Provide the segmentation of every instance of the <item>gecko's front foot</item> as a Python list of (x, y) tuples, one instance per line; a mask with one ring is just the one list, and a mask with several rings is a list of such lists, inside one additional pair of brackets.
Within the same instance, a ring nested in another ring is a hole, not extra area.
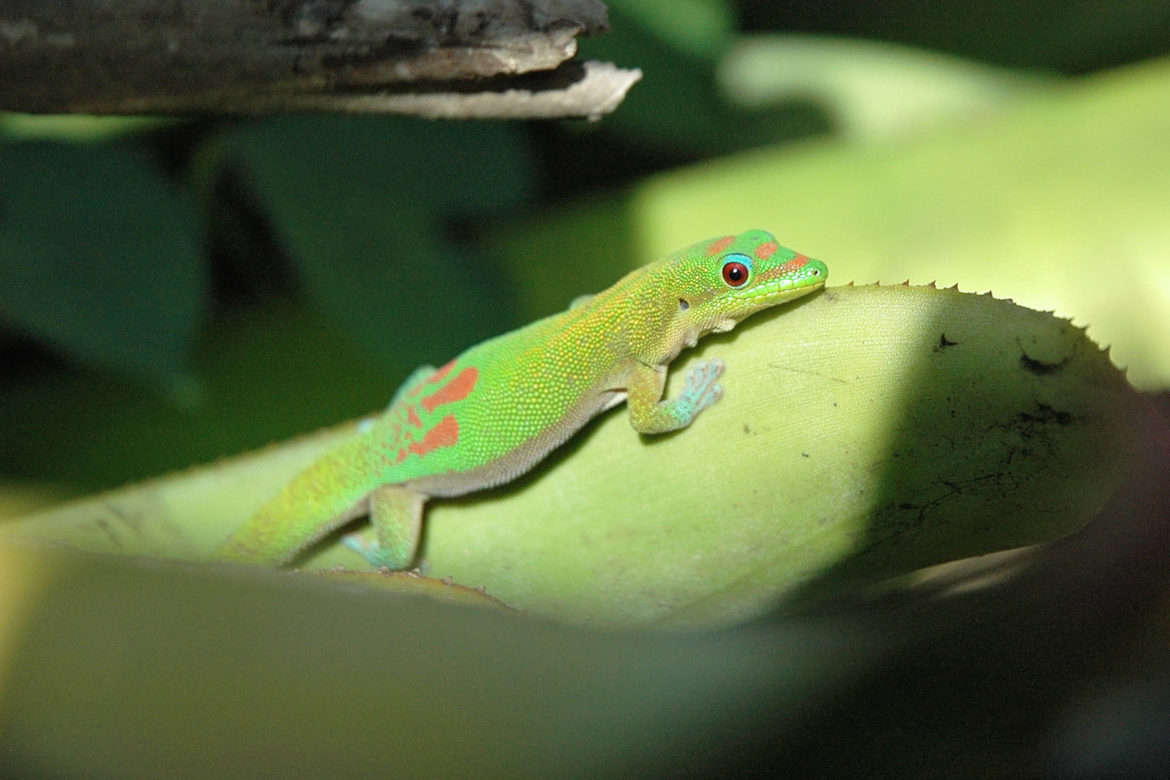
[(686, 404), (690, 411), (691, 420), (703, 409), (712, 405), (721, 399), (723, 391), (718, 381), (723, 372), (725, 367), (723, 362), (717, 358), (699, 362), (688, 372), (684, 389), (679, 400)]

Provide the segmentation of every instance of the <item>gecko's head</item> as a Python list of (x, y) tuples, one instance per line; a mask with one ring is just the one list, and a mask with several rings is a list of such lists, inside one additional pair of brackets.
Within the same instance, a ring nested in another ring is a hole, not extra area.
[(688, 331), (688, 344), (706, 332), (730, 330), (736, 323), (758, 311), (808, 294), (824, 286), (829, 272), (825, 264), (779, 245), (771, 234), (762, 230), (752, 230), (737, 235), (708, 240), (681, 251), (673, 257), (674, 270), (678, 275), (677, 317)]

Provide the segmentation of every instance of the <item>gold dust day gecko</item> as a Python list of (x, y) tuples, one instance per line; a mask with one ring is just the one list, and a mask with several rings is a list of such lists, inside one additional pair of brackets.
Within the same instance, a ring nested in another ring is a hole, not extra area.
[(720, 400), (723, 364), (716, 359), (701, 362), (688, 375), (680, 396), (663, 400), (668, 365), (681, 351), (708, 333), (728, 331), (749, 315), (824, 287), (827, 265), (778, 245), (772, 235), (760, 229), (700, 242), (632, 272), (605, 291), (576, 301), (568, 310), (475, 345), (440, 368), (421, 367), (406, 380), (384, 413), (365, 424), (358, 435), (319, 458), (258, 510), (214, 555), (220, 559), (283, 564), (341, 525), (368, 514), (377, 542), (364, 543), (354, 534), (344, 542), (376, 566), (399, 570), (411, 565), (417, 557), (424, 503), (432, 497), (455, 496), (500, 485), (526, 472), (598, 414), (626, 400), (631, 426), (641, 434), (666, 433), (689, 425), (703, 409)]

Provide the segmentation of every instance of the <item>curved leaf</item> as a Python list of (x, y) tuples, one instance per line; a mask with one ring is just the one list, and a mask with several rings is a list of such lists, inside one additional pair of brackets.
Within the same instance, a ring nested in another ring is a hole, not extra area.
[[(522, 480), (500, 489), (427, 506), (426, 573), (487, 591), (511, 606), (562, 620), (612, 626), (648, 624), (709, 625), (740, 621), (788, 600), (793, 606), (942, 561), (1058, 538), (1083, 526), (1115, 490), (1127, 461), (1129, 387), (1104, 354), (1067, 321), (987, 297), (929, 287), (839, 287), (750, 321), (730, 336), (711, 337), (671, 371), (672, 385), (700, 355), (717, 355), (726, 362), (725, 398), (685, 430), (667, 437), (638, 437), (620, 409), (601, 418)], [(201, 559), (297, 471), (354, 428), (350, 424), (225, 463), (40, 513), (8, 528), (11, 533), (100, 550)], [(339, 545), (327, 544), (306, 567), (365, 567), (364, 561)]]

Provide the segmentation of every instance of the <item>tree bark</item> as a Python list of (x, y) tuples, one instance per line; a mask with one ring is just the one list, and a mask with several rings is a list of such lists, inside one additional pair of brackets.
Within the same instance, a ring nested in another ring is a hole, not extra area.
[(303, 110), (417, 114), (448, 117), (514, 117), (598, 116), (615, 108), (641, 73), (604, 63), (575, 62), (576, 36), (607, 31), (606, 8), (599, 0), (143, 0), (9, 0), (0, 4), (0, 109), (40, 113), (260, 113)]

